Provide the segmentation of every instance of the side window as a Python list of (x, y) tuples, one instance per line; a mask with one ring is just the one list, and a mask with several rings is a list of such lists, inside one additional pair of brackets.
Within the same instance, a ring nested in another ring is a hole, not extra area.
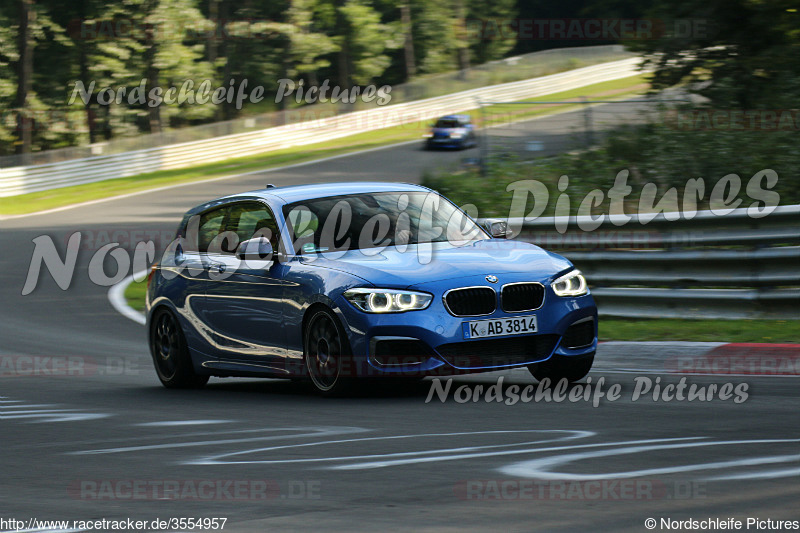
[(276, 223), (274, 217), (268, 207), (258, 202), (244, 202), (232, 206), (230, 212), (226, 226), (226, 230), (235, 234), (238, 239), (236, 244), (255, 237), (267, 237), (270, 241), (275, 249), (278, 249), (278, 235)]
[(319, 228), (319, 220), (316, 214), (305, 206), (297, 206), (287, 214), (287, 218), (294, 247), (297, 253), (309, 252), (313, 252), (317, 251), (317, 245), (315, 237)]
[(227, 209), (226, 206), (221, 208), (209, 211), (201, 215), (199, 224), (198, 241), (198, 248), (199, 252), (203, 253), (207, 252), (211, 243), (222, 231), (222, 227)]

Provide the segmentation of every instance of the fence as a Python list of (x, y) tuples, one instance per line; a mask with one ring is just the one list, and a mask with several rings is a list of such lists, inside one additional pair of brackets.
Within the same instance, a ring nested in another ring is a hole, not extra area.
[(648, 96), (611, 100), (590, 99), (586, 98), (556, 101), (481, 101), (479, 110), (482, 133), (480, 143), (483, 162), (506, 158), (524, 161), (537, 157), (553, 155), (573, 150), (591, 148), (608, 132), (619, 126), (631, 126), (658, 119), (666, 106), (690, 102), (688, 98), (667, 91), (656, 97)]
[[(634, 53), (626, 52), (621, 45), (596, 46), (546, 50), (485, 63), (465, 70), (427, 76), (404, 84), (392, 86), (391, 97), (393, 103), (403, 103), (445, 95), (483, 87), (539, 77), (586, 66), (634, 57)], [(165, 131), (157, 134), (145, 134), (114, 139), (89, 145), (0, 157), (0, 168), (41, 165), (104, 155), (109, 155), (250, 132), (302, 121), (305, 114), (317, 116), (334, 116), (375, 107), (375, 102), (366, 103), (359, 99), (352, 103), (321, 103), (283, 111), (278, 111), (237, 119)], [(83, 111), (69, 111), (71, 119), (58, 124), (63, 129), (74, 131), (82, 126), (88, 134)]]
[(340, 115), (317, 115), (315, 120), (215, 138), (108, 155), (104, 155), (48, 164), (0, 169), (0, 196), (11, 196), (115, 178), (126, 177), (144, 173), (181, 168), (339, 138), (361, 132), (431, 120), (441, 114), (476, 109), (479, 99), (496, 100), (502, 98), (518, 99), (535, 97), (635, 75), (638, 71), (638, 57), (586, 67), (548, 76), (476, 89), (422, 100), (379, 107)]
[(564, 234), (555, 230), (556, 218), (528, 221), (513, 219), (508, 222), (521, 228), (520, 238), (565, 255), (588, 277), (601, 314), (624, 317), (722, 318), (731, 319), (760, 318), (800, 319), (800, 205), (778, 207), (764, 218), (753, 218), (745, 207), (720, 216), (710, 211), (699, 212), (691, 219), (670, 220), (661, 213), (645, 225), (634, 215), (627, 223), (618, 216), (606, 216), (598, 228), (592, 231), (582, 231), (579, 226), (591, 222), (584, 217), (571, 217), (557, 222), (568, 224)]

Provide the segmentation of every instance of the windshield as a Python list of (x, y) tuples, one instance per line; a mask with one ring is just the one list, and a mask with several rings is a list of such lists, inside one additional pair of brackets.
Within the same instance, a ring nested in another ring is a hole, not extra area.
[(445, 198), (433, 192), (382, 192), (322, 198), (293, 203), (284, 207), (284, 213), (295, 250), (298, 254), (346, 250), (380, 248), (447, 241), (455, 245), (462, 245), (490, 237), (471, 218)]
[(460, 127), (459, 121), (452, 119), (439, 119), (436, 123), (434, 127), (439, 128), (455, 128)]

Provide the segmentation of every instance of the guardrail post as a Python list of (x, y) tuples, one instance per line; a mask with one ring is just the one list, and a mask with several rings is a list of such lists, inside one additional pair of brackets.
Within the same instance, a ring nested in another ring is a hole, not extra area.
[(593, 125), (593, 120), (591, 108), (589, 101), (586, 97), (580, 97), (581, 100), (584, 106), (584, 120), (585, 136), (586, 148), (590, 148), (594, 144)]
[(488, 172), (487, 167), (487, 160), (489, 155), (488, 136), (488, 128), (486, 122), (486, 117), (483, 103), (480, 98), (475, 98), (476, 104), (479, 110), (482, 131), (480, 137), (480, 157), (480, 172), (482, 176), (486, 177)]

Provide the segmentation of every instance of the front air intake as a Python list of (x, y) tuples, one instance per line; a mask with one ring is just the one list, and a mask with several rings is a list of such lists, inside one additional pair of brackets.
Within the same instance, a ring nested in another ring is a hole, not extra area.
[(471, 287), (467, 288), (454, 289), (446, 293), (445, 298), (445, 303), (449, 312), (455, 316), (479, 316), (488, 315), (494, 312), (496, 308), (496, 294), (494, 290), (488, 287)]
[(545, 290), (543, 285), (539, 283), (513, 283), (503, 286), (501, 299), (502, 303), (502, 309), (507, 312), (515, 312), (532, 311), (538, 309), (542, 306), (544, 298)]

